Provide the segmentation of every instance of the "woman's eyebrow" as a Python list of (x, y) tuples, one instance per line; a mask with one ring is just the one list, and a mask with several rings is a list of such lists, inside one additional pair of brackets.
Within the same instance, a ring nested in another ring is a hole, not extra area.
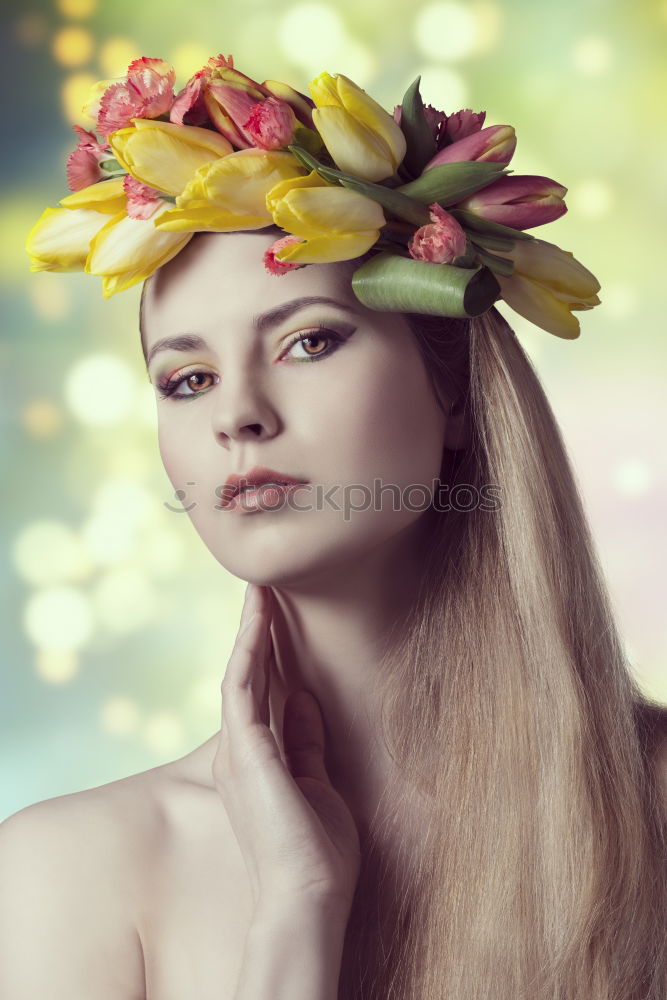
[(323, 296), (303, 296), (286, 302), (260, 315), (253, 316), (252, 322), (255, 329), (261, 333), (271, 326), (279, 324), (287, 319), (297, 311), (308, 306), (318, 304), (326, 304), (343, 309), (354, 314), (359, 315), (358, 311), (351, 305), (334, 298)]
[[(304, 296), (282, 303), (276, 307), (261, 314), (253, 316), (252, 321), (254, 328), (260, 333), (273, 326), (283, 322), (299, 310), (311, 305), (320, 304), (328, 304), (355, 314), (359, 315), (358, 311), (351, 305), (334, 298), (323, 296)], [(146, 359), (147, 370), (153, 357), (161, 351), (169, 349), (184, 352), (190, 350), (209, 347), (206, 340), (199, 335), (184, 333), (173, 336), (162, 338), (151, 347)]]

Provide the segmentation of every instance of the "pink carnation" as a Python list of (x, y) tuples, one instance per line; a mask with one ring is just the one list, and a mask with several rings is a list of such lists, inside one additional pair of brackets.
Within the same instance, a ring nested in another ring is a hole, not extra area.
[[(433, 138), (437, 145), (438, 141), (438, 137), (447, 120), (447, 116), (445, 112), (437, 110), (432, 105), (428, 104), (424, 106), (424, 117), (430, 128)], [(402, 106), (398, 105), (394, 107), (393, 117), (395, 122), (400, 126), (402, 118)]]
[(170, 109), (174, 99), (175, 70), (165, 60), (141, 57), (130, 64), (124, 81), (110, 86), (106, 89), (100, 102), (97, 124), (98, 131), (105, 136), (118, 129), (131, 126), (131, 118), (155, 118), (167, 113)]
[(110, 158), (109, 143), (100, 143), (94, 132), (88, 131), (77, 125), (71, 125), (78, 137), (78, 146), (67, 156), (66, 169), (67, 182), (70, 190), (77, 191), (106, 178), (106, 175), (99, 165), (102, 160)]
[(448, 116), (445, 126), (442, 131), (439, 149), (449, 143), (454, 142), (467, 137), (481, 130), (485, 120), (486, 115), (486, 111), (476, 113), (469, 109), (465, 109), (459, 111), (452, 115)]
[[(466, 137), (480, 130), (485, 120), (486, 112), (475, 113), (470, 109), (461, 110), (449, 116), (443, 111), (438, 110), (428, 103), (424, 108), (424, 117), (430, 128), (438, 151), (450, 143)], [(400, 127), (402, 115), (402, 106), (398, 105), (394, 107), (393, 118)]]
[(279, 275), (291, 270), (301, 267), (306, 265), (290, 262), (283, 262), (275, 259), (275, 255), (284, 247), (290, 245), (305, 242), (302, 238), (292, 234), (288, 234), (274, 242), (265, 252), (263, 256), (263, 261), (267, 271), (270, 273)]
[(424, 111), (425, 117), (431, 129), (433, 136), (436, 141), (436, 145), (438, 145), (440, 136), (447, 122), (447, 116), (445, 112), (437, 110), (429, 104), (424, 106)]
[(448, 263), (465, 253), (466, 247), (466, 235), (459, 223), (436, 202), (429, 206), (432, 223), (421, 227), (417, 230), (408, 245), (409, 253), (414, 259), (439, 263)]
[(170, 122), (180, 125), (192, 125), (201, 126), (207, 119), (208, 113), (203, 100), (204, 87), (207, 81), (204, 70), (200, 70), (193, 75), (185, 86), (176, 96), (169, 113)]
[(128, 216), (135, 219), (149, 219), (163, 202), (158, 191), (130, 176), (126, 175), (123, 180), (123, 187), (127, 197), (126, 211)]

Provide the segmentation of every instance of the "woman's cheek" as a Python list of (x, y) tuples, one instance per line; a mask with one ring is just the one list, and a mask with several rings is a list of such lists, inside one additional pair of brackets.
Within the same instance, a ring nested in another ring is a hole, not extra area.
[(159, 422), (158, 431), (158, 444), (161, 460), (166, 473), (172, 484), (174, 484), (172, 462), (172, 458), (169, 437), (164, 428), (163, 424)]
[[(195, 478), (193, 474), (193, 460), (197, 459), (193, 451), (192, 442), (183, 440), (175, 428), (171, 427), (168, 420), (161, 420), (158, 427), (158, 445), (163, 466), (168, 477), (175, 489), (184, 488), (184, 481)], [(189, 469), (184, 468), (187, 462)]]
[(430, 476), (431, 466), (435, 463), (435, 475), (439, 470), (446, 420), (433, 395), (430, 385), (426, 385), (408, 369), (404, 374), (394, 368), (391, 372), (385, 372), (382, 379), (365, 385), (363, 392), (349, 393), (348, 398), (354, 401), (352, 407), (348, 407), (346, 420), (352, 428), (347, 439), (357, 442), (355, 464), (368, 471), (374, 469), (378, 472), (392, 473), (397, 482)]

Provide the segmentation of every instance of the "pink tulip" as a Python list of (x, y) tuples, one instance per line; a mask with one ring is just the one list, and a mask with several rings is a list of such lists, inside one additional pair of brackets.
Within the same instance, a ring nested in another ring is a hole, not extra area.
[(149, 219), (164, 201), (160, 196), (160, 192), (137, 180), (128, 174), (123, 178), (123, 187), (127, 197), (126, 210), (128, 217), (136, 219)]
[(424, 171), (445, 163), (468, 161), (487, 161), (505, 163), (509, 163), (513, 155), (516, 145), (516, 136), (514, 128), (509, 125), (491, 126), (476, 132), (445, 146), (425, 165)]
[(263, 261), (266, 269), (269, 273), (279, 275), (291, 270), (304, 266), (303, 264), (288, 262), (282, 262), (275, 259), (275, 255), (284, 247), (290, 245), (304, 242), (303, 238), (292, 234), (288, 234), (274, 242), (265, 252), (263, 256)]
[(252, 89), (248, 89), (242, 82), (238, 86), (235, 80), (213, 79), (207, 85), (204, 99), (211, 118), (217, 129), (237, 148), (247, 148), (278, 149), (287, 145), (292, 141), (298, 122), (292, 109), (288, 103), (273, 96), (264, 94), (261, 85), (253, 83)]
[(208, 110), (205, 104), (204, 97), (206, 88), (215, 69), (222, 67), (233, 69), (233, 59), (231, 55), (226, 58), (221, 54), (210, 58), (205, 66), (194, 74), (183, 89), (178, 93), (170, 110), (169, 118), (172, 123), (181, 125), (185, 124), (200, 126), (204, 125), (208, 119)]
[(456, 208), (468, 211), (484, 219), (521, 230), (548, 223), (562, 216), (568, 210), (563, 199), (568, 190), (553, 180), (543, 176), (525, 175), (504, 176), (457, 204)]
[(277, 93), (272, 93), (269, 85), (260, 84), (234, 68), (232, 56), (219, 55), (208, 60), (207, 64), (190, 79), (183, 90), (176, 97), (170, 112), (170, 120), (176, 124), (211, 124), (232, 143), (236, 150), (250, 148), (273, 149), (283, 148), (291, 142), (300, 119), (310, 121), (310, 108), (304, 97), (291, 88), (276, 82)]
[(97, 120), (97, 131), (106, 138), (112, 131), (131, 126), (131, 118), (155, 118), (169, 112), (174, 99), (175, 70), (162, 59), (142, 57), (133, 61), (128, 68), (125, 80), (117, 84), (113, 84), (106, 89), (101, 100)]
[[(284, 147), (292, 140), (297, 120), (312, 130), (312, 100), (289, 86), (278, 81), (266, 81), (260, 84), (234, 68), (233, 57), (220, 54), (209, 59), (206, 65), (192, 76), (184, 88), (177, 94), (170, 111), (170, 121), (175, 124), (201, 125), (212, 124), (238, 149), (249, 148), (275, 149)], [(270, 101), (268, 108), (261, 108), (266, 101)]]
[(71, 125), (78, 137), (78, 146), (67, 156), (66, 169), (67, 182), (70, 190), (75, 191), (80, 190), (92, 184), (104, 179), (108, 176), (99, 165), (102, 160), (109, 159), (113, 154), (109, 152), (110, 147), (108, 142), (100, 143), (94, 132), (88, 131), (77, 125)]
[(421, 227), (417, 230), (408, 244), (409, 253), (414, 259), (439, 263), (449, 263), (455, 258), (464, 254), (466, 249), (466, 235), (459, 223), (436, 202), (429, 206), (432, 223)]
[(312, 112), (315, 107), (315, 103), (310, 97), (280, 81), (266, 80), (259, 86), (270, 95), (287, 103), (292, 109), (299, 122), (307, 128), (313, 130)]

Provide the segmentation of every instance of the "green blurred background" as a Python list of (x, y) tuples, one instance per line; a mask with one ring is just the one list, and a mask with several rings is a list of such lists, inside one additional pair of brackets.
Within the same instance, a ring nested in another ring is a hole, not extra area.
[(79, 113), (92, 82), (124, 75), (130, 60), (142, 55), (166, 58), (177, 70), (177, 89), (213, 54), (233, 55), (238, 68), (252, 77), (281, 79), (301, 90), (322, 71), (346, 73), (390, 111), (419, 73), (424, 100), (449, 113), (464, 107), (487, 111), (486, 125), (511, 123), (518, 135), (514, 172), (544, 174), (568, 186), (568, 214), (535, 234), (572, 251), (602, 282), (602, 305), (580, 316), (583, 336), (567, 343), (537, 329), (501, 306), (529, 352), (549, 395), (571, 453), (633, 670), (646, 692), (667, 705), (667, 638), (662, 581), (667, 547), (663, 525), (666, 509), (664, 264), (667, 59), (666, 0), (494, 0), (286, 2), (201, 0), (169, 6), (154, 0), (60, 0), (3, 5), (2, 58), (4, 114), (0, 245), (4, 324), (0, 352), (4, 438), (0, 818), (38, 800), (107, 782), (180, 756), (209, 737), (219, 725), (220, 683), (235, 634), (246, 585), (217, 565), (182, 512), (160, 462), (156, 439), (154, 396), (143, 369), (137, 323), (140, 285), (104, 302), (100, 279), (80, 274), (30, 273), (23, 242), (42, 209), (67, 194), (64, 160), (76, 143), (70, 124), (92, 125)]

